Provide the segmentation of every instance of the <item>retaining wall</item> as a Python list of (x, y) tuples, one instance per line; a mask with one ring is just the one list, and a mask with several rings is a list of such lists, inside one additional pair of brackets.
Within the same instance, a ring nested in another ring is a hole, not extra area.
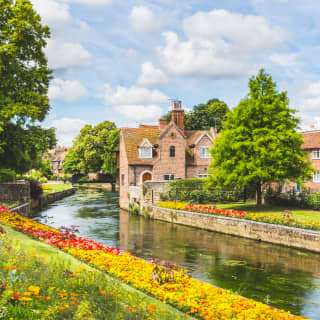
[(153, 219), (194, 227), (202, 229), (224, 233), (243, 237), (272, 243), (279, 244), (291, 247), (300, 248), (320, 253), (320, 232), (289, 227), (234, 218), (224, 217), (198, 213), (162, 208), (150, 205), (145, 207), (142, 213), (147, 216)]
[(18, 201), (21, 203), (25, 203), (30, 201), (30, 186), (28, 182), (22, 182), (20, 183), (0, 183), (0, 201), (7, 202), (14, 202)]
[(77, 189), (73, 188), (69, 188), (71, 189), (64, 190), (59, 192), (48, 194), (44, 196), (43, 195), (40, 199), (34, 200), (32, 200), (32, 208), (37, 208), (41, 209), (54, 202), (62, 199), (75, 193)]

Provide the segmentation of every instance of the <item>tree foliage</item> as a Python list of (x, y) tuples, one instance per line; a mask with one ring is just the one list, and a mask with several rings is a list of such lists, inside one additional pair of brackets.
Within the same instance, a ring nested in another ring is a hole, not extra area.
[(260, 70), (259, 74), (250, 78), (249, 83), (250, 92), (247, 97), (240, 102), (238, 106), (229, 113), (221, 131), (221, 136), (217, 138), (211, 151), (212, 157), (210, 183), (225, 186), (234, 184), (243, 185), (255, 185), (257, 193), (257, 204), (261, 205), (261, 188), (264, 183), (283, 182), (288, 179), (299, 182), (309, 178), (313, 167), (308, 163), (306, 154), (302, 150), (302, 135), (297, 130), (299, 119), (294, 116), (295, 110), (289, 108), (289, 102), (286, 92), (278, 92), (271, 76), (267, 74), (264, 70)]
[(66, 173), (81, 173), (86, 174), (90, 172), (100, 172), (107, 174), (116, 175), (116, 156), (114, 149), (118, 147), (119, 143), (119, 130), (113, 122), (105, 121), (95, 126), (87, 125), (81, 130), (79, 135), (76, 138), (72, 147), (66, 156), (66, 160), (63, 166)]
[(39, 160), (40, 153), (44, 148), (52, 147), (55, 142), (53, 129), (45, 130), (34, 123), (38, 121), (43, 121), (49, 110), (49, 103), (47, 94), (52, 71), (48, 69), (46, 57), (43, 50), (46, 45), (46, 39), (50, 37), (49, 27), (41, 25), (41, 18), (34, 10), (29, 0), (8, 0), (0, 2), (0, 121), (0, 166), (10, 168), (20, 172), (28, 171), (33, 161)]
[[(226, 117), (227, 112), (228, 113), (229, 109), (226, 103), (217, 99), (210, 99), (207, 103), (194, 106), (192, 111), (185, 114), (185, 130), (208, 130), (212, 127), (217, 128), (218, 131), (222, 128), (222, 122)], [(171, 121), (172, 113), (171, 111), (164, 116), (168, 123)]]

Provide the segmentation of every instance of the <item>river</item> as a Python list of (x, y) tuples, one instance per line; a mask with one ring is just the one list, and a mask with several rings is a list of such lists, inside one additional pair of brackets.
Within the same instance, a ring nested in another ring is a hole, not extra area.
[(118, 209), (118, 193), (87, 189), (80, 189), (74, 195), (59, 201), (51, 205), (43, 211), (34, 215), (35, 220), (56, 227), (75, 225), (79, 227), (80, 235), (119, 249), (130, 252), (134, 255), (148, 260), (156, 257), (162, 260), (175, 262), (187, 269), (196, 278), (224, 288), (230, 289), (243, 296), (267, 303), (281, 309), (288, 310), (297, 315), (303, 315), (314, 320), (320, 320), (320, 254), (265, 243), (247, 239), (156, 221), (130, 215), (125, 211)]

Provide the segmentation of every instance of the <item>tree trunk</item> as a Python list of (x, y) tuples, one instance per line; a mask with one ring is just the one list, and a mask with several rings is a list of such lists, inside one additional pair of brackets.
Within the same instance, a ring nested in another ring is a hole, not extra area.
[(257, 207), (261, 207), (262, 205), (262, 195), (261, 184), (259, 181), (256, 185), (256, 203)]

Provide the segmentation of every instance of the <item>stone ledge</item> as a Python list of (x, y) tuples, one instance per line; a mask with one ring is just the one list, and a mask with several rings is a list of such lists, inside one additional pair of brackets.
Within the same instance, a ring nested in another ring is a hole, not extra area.
[(158, 207), (150, 205), (145, 207), (145, 214), (153, 219), (179, 224), (198, 228), (213, 231), (239, 236), (256, 240), (268, 242), (287, 246), (291, 247), (300, 248), (320, 253), (320, 232), (311, 230), (297, 228), (247, 220), (228, 217), (224, 217), (200, 213)]

